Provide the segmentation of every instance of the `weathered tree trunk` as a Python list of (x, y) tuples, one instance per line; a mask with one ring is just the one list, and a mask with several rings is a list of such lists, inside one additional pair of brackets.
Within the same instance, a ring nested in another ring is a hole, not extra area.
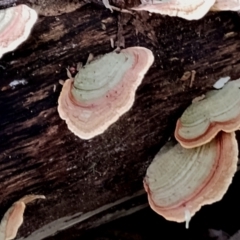
[[(46, 195), (47, 200), (28, 206), (25, 216), (25, 221), (18, 235), (23, 238), (46, 225), (65, 217), (72, 219), (81, 213), (85, 214), (130, 195), (142, 189), (142, 182), (146, 169), (156, 153), (173, 133), (176, 120), (193, 98), (200, 95), (210, 88), (217, 79), (224, 76), (231, 76), (233, 80), (240, 76), (240, 43), (239, 14), (230, 12), (210, 13), (199, 21), (186, 21), (181, 19), (143, 13), (135, 14), (112, 13), (99, 4), (88, 3), (92, 1), (76, 1), (75, 5), (65, 5), (68, 13), (64, 13), (64, 1), (46, 1), (46, 6), (41, 8), (44, 1), (16, 1), (18, 3), (29, 2), (38, 9), (41, 15), (29, 39), (15, 51), (7, 54), (0, 61), (0, 169), (0, 197), (1, 215), (17, 199), (29, 193)], [(61, 87), (58, 80), (67, 78), (66, 67), (73, 66), (78, 62), (86, 62), (89, 53), (96, 55), (111, 52), (110, 37), (116, 41), (119, 18), (123, 29), (122, 34), (125, 38), (126, 47), (138, 45), (150, 48), (155, 56), (155, 62), (147, 74), (137, 92), (134, 106), (103, 134), (90, 140), (82, 140), (72, 134), (59, 116), (57, 110), (57, 102)], [(184, 72), (193, 70), (197, 72), (191, 87), (190, 80), (179, 81)], [(11, 81), (25, 79), (28, 83), (12, 89), (9, 85)], [(33, 235), (29, 239), (42, 239), (42, 235)], [(63, 228), (60, 223), (55, 230), (59, 231)], [(145, 204), (145, 198), (139, 204)], [(51, 230), (46, 235), (52, 235)], [(107, 27), (103, 30), (102, 24)]]

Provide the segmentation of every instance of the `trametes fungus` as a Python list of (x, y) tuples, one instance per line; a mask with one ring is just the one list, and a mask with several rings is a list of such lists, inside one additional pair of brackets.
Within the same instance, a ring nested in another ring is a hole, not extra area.
[(150, 50), (142, 47), (131, 47), (121, 51), (120, 53), (112, 52), (102, 56), (92, 61), (80, 69), (74, 80), (70, 79), (66, 80), (63, 86), (58, 102), (58, 111), (61, 118), (66, 121), (68, 127), (74, 134), (83, 139), (89, 139), (97, 135), (102, 133), (123, 114), (129, 110), (133, 104), (135, 96), (135, 92), (149, 68), (152, 64), (154, 60), (154, 56)]
[(216, 136), (219, 131), (229, 132), (233, 132), (239, 129), (240, 127), (240, 78), (239, 80), (228, 82), (222, 89), (218, 90), (214, 90), (207, 93), (204, 99), (198, 102), (192, 103), (184, 112), (181, 117), (177, 122), (175, 132), (175, 137), (182, 146), (186, 148), (193, 148), (204, 144), (212, 140)]
[(141, 10), (150, 12), (155, 13), (172, 16), (177, 16), (189, 20), (196, 20), (201, 18), (209, 11), (240, 11), (240, 0), (228, 0), (230, 1), (222, 0), (141, 0), (142, 4), (138, 7), (132, 8), (134, 10), (141, 11)]
[(45, 199), (45, 196), (41, 195), (27, 195), (16, 202), (12, 205), (10, 209), (6, 212), (0, 224), (0, 240), (10, 240), (15, 238), (17, 234), (19, 228), (23, 222), (23, 216), (25, 208), (27, 203), (31, 202), (36, 199)]
[(148, 194), (148, 200), (151, 207), (154, 211), (171, 221), (182, 222), (186, 221), (187, 229), (191, 217), (204, 205), (213, 203), (222, 199), (229, 186), (236, 171), (238, 158), (238, 149), (237, 142), (235, 138), (235, 133), (227, 133), (221, 132), (210, 142), (200, 147), (191, 149), (185, 149), (178, 144), (164, 152), (159, 152), (155, 157), (153, 161), (148, 168), (144, 182), (145, 189)]
[(240, 1), (238, 0), (216, 0), (216, 1), (212, 8), (211, 7), (211, 11), (239, 11), (240, 9)]
[(0, 10), (0, 57), (1, 59), (2, 55), (17, 48), (19, 45), (27, 39), (31, 31), (31, 30), (37, 19), (37, 15), (36, 11), (32, 9), (25, 5), (19, 5), (14, 7), (13, 7), (2, 10)]
[(140, 10), (147, 11), (153, 13), (158, 13), (163, 15), (176, 16), (189, 20), (194, 20), (201, 19), (208, 12), (215, 2), (217, 0), (174, 0), (164, 1), (156, 0), (150, 1), (142, 0), (142, 4), (138, 7), (132, 8), (133, 10), (142, 11)]

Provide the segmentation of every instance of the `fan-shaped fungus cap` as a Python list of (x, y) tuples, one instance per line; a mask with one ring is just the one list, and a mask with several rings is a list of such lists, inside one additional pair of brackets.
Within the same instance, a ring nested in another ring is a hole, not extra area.
[(133, 104), (135, 96), (135, 92), (149, 68), (152, 64), (154, 60), (152, 52), (146, 48), (140, 47), (131, 47), (121, 51), (120, 53), (112, 52), (94, 60), (84, 67), (80, 69), (74, 80), (74, 81), (70, 79), (64, 82), (63, 88), (58, 101), (59, 104), (58, 109), (59, 114), (62, 119), (66, 120), (68, 127), (74, 134), (83, 139), (89, 139), (97, 135), (102, 133), (123, 114), (129, 110)]
[(216, 0), (215, 4), (212, 6), (211, 11), (239, 11), (240, 9), (240, 1), (238, 0)]
[(41, 195), (27, 195), (16, 202), (12, 205), (10, 209), (6, 212), (0, 224), (0, 239), (3, 240), (10, 240), (15, 238), (17, 234), (19, 228), (23, 222), (23, 215), (25, 210), (26, 204), (35, 200), (36, 199), (45, 199), (45, 196)]
[(0, 10), (0, 57), (1, 59), (2, 55), (17, 48), (19, 45), (27, 39), (31, 31), (31, 30), (37, 19), (37, 15), (36, 11), (32, 9), (25, 5), (19, 5), (14, 7), (13, 7), (2, 10)]
[(139, 11), (142, 11), (140, 10), (147, 11), (153, 13), (158, 13), (163, 15), (176, 16), (189, 20), (196, 20), (202, 18), (210, 9), (212, 7), (216, 0), (179, 0), (159, 1), (159, 2), (155, 0), (153, 3), (144, 3), (137, 7), (131, 9)]
[(179, 222), (187, 221), (204, 205), (213, 203), (222, 199), (230, 184), (233, 176), (236, 171), (238, 158), (238, 149), (237, 142), (235, 138), (235, 133), (227, 133), (221, 132), (209, 143), (200, 147), (191, 149), (184, 149), (179, 143), (165, 153), (160, 152), (157, 154), (147, 170), (146, 176), (144, 180), (144, 185), (145, 189), (148, 194), (148, 200), (150, 205), (153, 210), (164, 217), (168, 220)]
[(182, 146), (186, 148), (191, 148), (195, 147), (200, 146), (210, 141), (216, 136), (219, 131), (230, 132), (237, 131), (240, 127), (240, 80), (236, 80), (227, 83), (222, 89), (218, 90), (214, 90), (207, 93), (205, 98), (201, 101), (192, 103), (184, 112), (181, 117), (177, 122), (175, 132), (175, 137)]

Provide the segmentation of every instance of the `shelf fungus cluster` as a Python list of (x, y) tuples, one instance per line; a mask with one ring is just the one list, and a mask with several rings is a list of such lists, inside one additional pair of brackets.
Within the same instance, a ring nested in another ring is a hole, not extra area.
[(175, 135), (178, 143), (158, 153), (148, 168), (144, 181), (144, 187), (148, 195), (149, 204), (154, 211), (171, 221), (182, 222), (186, 221), (187, 229), (191, 217), (204, 205), (213, 203), (222, 199), (228, 188), (237, 169), (238, 153), (238, 147), (234, 132), (240, 128), (240, 80), (228, 82), (222, 89), (208, 92), (203, 100), (191, 104), (185, 111), (176, 124)]
[(20, 5), (9, 8), (2, 10), (0, 10), (0, 57), (1, 59), (2, 55), (15, 49), (23, 42), (27, 39), (30, 33), (33, 26), (37, 20), (37, 15), (36, 11), (32, 9), (27, 6), (22, 4), (23, 5)]
[(149, 11), (147, 12), (162, 14), (162, 15), (177, 16), (189, 20), (196, 20), (200, 19), (210, 11), (228, 11), (226, 10), (235, 11), (240, 11), (240, 4), (239, 0), (227, 0), (229, 1), (223, 0), (151, 0), (153, 1), (145, 0), (141, 0), (142, 4), (137, 7), (133, 8), (133, 10), (140, 11)]
[(151, 51), (142, 47), (131, 47), (120, 51), (120, 53), (112, 52), (104, 55), (95, 59), (81, 68), (75, 78), (66, 80), (63, 86), (58, 102), (58, 111), (61, 118), (66, 121), (68, 127), (74, 134), (83, 139), (90, 139), (97, 135), (102, 133), (123, 114), (129, 110), (134, 103), (135, 93), (145, 74), (154, 61), (153, 55)]

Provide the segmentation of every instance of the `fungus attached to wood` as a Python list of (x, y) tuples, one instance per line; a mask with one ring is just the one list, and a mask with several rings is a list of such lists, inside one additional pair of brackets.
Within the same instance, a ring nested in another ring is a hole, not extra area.
[(16, 202), (11, 206), (5, 214), (0, 224), (0, 239), (3, 240), (10, 240), (15, 238), (17, 234), (19, 228), (23, 222), (23, 215), (25, 210), (26, 204), (33, 201), (37, 199), (45, 199), (45, 196), (41, 195), (27, 195)]
[(161, 151), (157, 154), (147, 170), (146, 176), (144, 180), (144, 187), (148, 195), (148, 200), (151, 207), (154, 211), (171, 221), (182, 222), (186, 221), (187, 228), (191, 217), (204, 205), (213, 203), (222, 199), (228, 188), (237, 169), (238, 153), (238, 149), (237, 142), (235, 138), (235, 133), (228, 133), (220, 132), (211, 142), (198, 148), (186, 149), (177, 144), (171, 148), (164, 152)]
[(216, 136), (219, 131), (230, 132), (237, 131), (240, 127), (240, 80), (236, 80), (227, 83), (222, 89), (218, 90), (214, 90), (207, 93), (204, 99), (198, 102), (195, 102), (186, 109), (179, 120), (177, 122), (175, 132), (175, 136), (178, 141), (183, 147), (188, 148), (193, 148), (204, 144), (212, 140)]
[(83, 139), (89, 139), (97, 135), (102, 133), (123, 114), (129, 110), (133, 104), (135, 96), (135, 92), (149, 68), (152, 64), (154, 60), (152, 52), (146, 48), (140, 47), (131, 47), (121, 51), (120, 53), (112, 52), (96, 59), (80, 69), (74, 80), (69, 78), (64, 84), (58, 102), (59, 103), (58, 110), (59, 114), (62, 119), (66, 120), (68, 127), (74, 134)]
[(189, 20), (194, 20), (201, 19), (208, 12), (215, 2), (217, 0), (178, 0), (158, 1), (154, 0), (151, 4), (150, 1), (142, 1), (143, 3), (139, 6), (131, 9), (141, 11), (147, 11), (153, 13), (158, 13), (164, 15), (175, 16), (183, 18)]
[(2, 55), (17, 48), (19, 45), (27, 39), (30, 33), (33, 26), (37, 20), (37, 15), (36, 11), (32, 9), (25, 5), (19, 5), (14, 7), (13, 7), (2, 10), (0, 10), (0, 57), (1, 59)]

